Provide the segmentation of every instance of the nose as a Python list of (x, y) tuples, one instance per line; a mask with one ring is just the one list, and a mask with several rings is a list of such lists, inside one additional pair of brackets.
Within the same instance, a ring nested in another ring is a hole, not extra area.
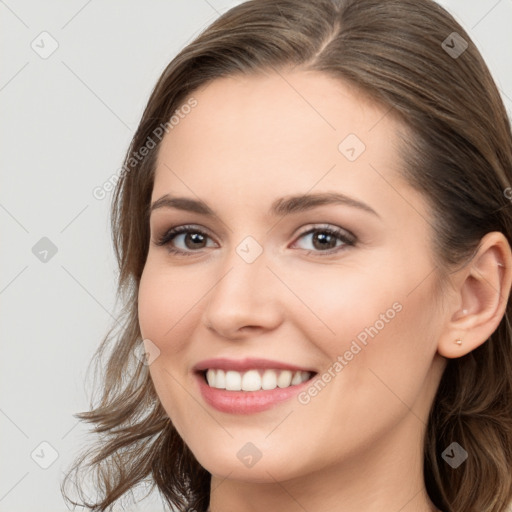
[(283, 316), (283, 304), (281, 297), (283, 293), (282, 284), (268, 267), (264, 251), (255, 261), (247, 262), (234, 251), (222, 269), (210, 292), (205, 299), (206, 303), (202, 317), (202, 321), (206, 327), (224, 338), (235, 339), (242, 338), (253, 335), (259, 331), (264, 332), (274, 329), (281, 324)]

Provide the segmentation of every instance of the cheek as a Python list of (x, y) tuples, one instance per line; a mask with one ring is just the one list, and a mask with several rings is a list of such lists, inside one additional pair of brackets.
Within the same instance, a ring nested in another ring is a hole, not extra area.
[(402, 284), (399, 280), (391, 279), (378, 269), (358, 268), (347, 266), (328, 266), (314, 270), (314, 279), (312, 273), (297, 271), (296, 275), (289, 273), (284, 277), (298, 299), (291, 297), (286, 307), (294, 316), (294, 321), (300, 321), (302, 330), (328, 355), (333, 356), (348, 349), (351, 341), (357, 339), (363, 344), (377, 334), (387, 330), (389, 325), (399, 316), (402, 309), (401, 301), (404, 297), (401, 292)]
[(163, 355), (179, 352), (183, 349), (189, 336), (190, 325), (198, 321), (200, 310), (198, 306), (207, 291), (207, 286), (201, 284), (201, 280), (193, 277), (187, 280), (179, 270), (172, 270), (148, 262), (141, 277), (138, 298), (138, 311), (141, 334), (145, 339), (149, 339), (157, 345)]
[(138, 310), (140, 330), (143, 339), (151, 341), (159, 349), (159, 354), (149, 366), (149, 371), (157, 394), (167, 414), (171, 418), (176, 429), (184, 436), (188, 423), (189, 396), (182, 391), (190, 385), (187, 381), (186, 351), (190, 337), (191, 325), (198, 322), (198, 309), (194, 306), (205, 292), (199, 289), (199, 282), (184, 283), (177, 272), (171, 273), (160, 265), (156, 265), (149, 261), (144, 269), (139, 286), (138, 301)]
[[(344, 378), (339, 381), (356, 391), (368, 386), (375, 392), (375, 382), (380, 376), (395, 389), (408, 393), (408, 389), (418, 388), (429, 369), (435, 354), (438, 328), (432, 308), (433, 291), (429, 280), (415, 288), (426, 273), (420, 267), (416, 273), (397, 268), (396, 257), (395, 262), (382, 260), (382, 266), (376, 267), (335, 269), (328, 267), (316, 271), (314, 279), (292, 281), (292, 273), (287, 276), (297, 296), (301, 298), (303, 303), (296, 301), (294, 321), (300, 322), (300, 328), (324, 355), (325, 368), (339, 374), (343, 370)], [(303, 304), (309, 306), (308, 312)], [(381, 268), (388, 268), (386, 273)]]
[[(426, 306), (433, 301), (433, 292), (427, 281), (411, 293), (410, 277), (400, 277), (400, 273), (388, 266), (390, 272), (349, 272), (342, 278), (334, 279), (334, 271), (329, 279), (316, 279), (310, 283), (310, 287), (296, 288), (303, 293), (304, 302), (318, 305), (317, 314), (335, 333), (331, 332), (310, 314), (302, 317), (300, 327), (323, 354), (324, 367), (315, 381), (299, 398), (305, 422), (310, 418), (328, 418), (317, 437), (333, 440), (328, 450), (340, 455), (345, 450), (353, 449), (338, 443), (337, 439), (350, 439), (355, 448), (391, 428), (413, 408), (420, 419), (427, 413), (425, 393), (435, 352), (436, 325), (432, 323), (433, 312)], [(314, 444), (310, 457), (319, 448)]]

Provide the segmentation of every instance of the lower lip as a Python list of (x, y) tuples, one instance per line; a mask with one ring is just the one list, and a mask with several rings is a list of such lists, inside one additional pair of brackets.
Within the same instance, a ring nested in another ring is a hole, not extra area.
[(311, 379), (300, 384), (283, 388), (278, 387), (272, 390), (246, 391), (229, 391), (222, 389), (210, 387), (205, 380), (203, 374), (196, 374), (196, 376), (201, 394), (205, 402), (218, 411), (233, 414), (251, 414), (267, 410), (295, 396), (302, 390), (310, 385)]

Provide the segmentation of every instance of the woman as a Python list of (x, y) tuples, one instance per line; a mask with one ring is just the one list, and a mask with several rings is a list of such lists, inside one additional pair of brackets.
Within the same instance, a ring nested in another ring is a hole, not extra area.
[(154, 483), (171, 509), (205, 511), (406, 511), (503, 512), (512, 498), (512, 355), (509, 296), (512, 279), (512, 214), (507, 196), (512, 176), (512, 138), (507, 114), (488, 69), (466, 33), (446, 11), (430, 0), (255, 0), (241, 4), (220, 17), (170, 63), (156, 85), (129, 150), (113, 204), (113, 235), (120, 267), (119, 292), (126, 304), (123, 330), (108, 335), (101, 350), (113, 342), (105, 370), (102, 401), (79, 417), (94, 424), (103, 441), (79, 459), (74, 469), (92, 469), (100, 495), (80, 498), (91, 510), (105, 510), (141, 482)]

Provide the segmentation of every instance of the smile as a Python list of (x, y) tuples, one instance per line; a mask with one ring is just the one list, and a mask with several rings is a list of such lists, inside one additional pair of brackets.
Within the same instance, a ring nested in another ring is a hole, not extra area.
[(208, 369), (206, 372), (206, 379), (209, 386), (213, 388), (224, 389), (230, 391), (247, 391), (272, 390), (276, 388), (286, 388), (300, 384), (308, 380), (313, 376), (312, 372), (304, 371), (296, 371), (273, 369), (252, 369), (248, 371), (242, 372), (231, 370), (226, 371), (222, 369)]

